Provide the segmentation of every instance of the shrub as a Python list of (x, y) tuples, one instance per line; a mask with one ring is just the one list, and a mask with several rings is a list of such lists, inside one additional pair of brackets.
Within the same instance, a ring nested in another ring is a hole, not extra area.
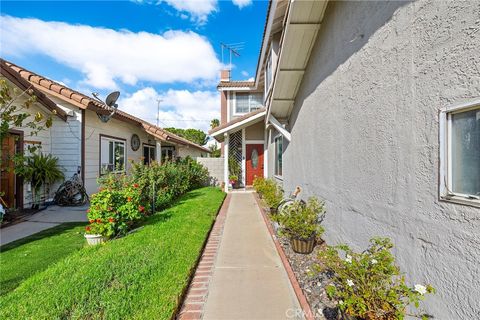
[(275, 209), (275, 211), (283, 199), (284, 194), (282, 189), (280, 185), (278, 185), (275, 181), (271, 179), (267, 179), (266, 181), (265, 179), (265, 187), (263, 191), (263, 197), (267, 205), (270, 209)]
[(101, 188), (98, 193), (92, 195), (90, 209), (86, 211), (90, 224), (86, 229), (87, 233), (94, 234), (100, 234), (109, 238), (118, 235), (123, 235), (137, 222), (141, 220), (144, 216), (148, 214), (148, 203), (144, 202), (142, 196), (142, 190), (139, 184), (133, 181), (132, 177), (127, 176), (123, 174), (118, 175), (110, 174), (101, 179)]
[(323, 234), (324, 230), (320, 224), (323, 220), (325, 214), (324, 203), (319, 201), (316, 197), (310, 197), (306, 203), (302, 201), (296, 201), (282, 209), (281, 214), (276, 215), (275, 219), (280, 225), (280, 233), (291, 239), (307, 240), (316, 235), (319, 237)]
[[(412, 289), (405, 284), (405, 276), (401, 274), (399, 268), (395, 265), (394, 257), (390, 251), (393, 246), (389, 238), (373, 238), (368, 249), (361, 253), (355, 253), (346, 245), (330, 247), (325, 251), (318, 253), (322, 265), (319, 270), (333, 271), (334, 275), (331, 283), (326, 290), (329, 297), (338, 301), (338, 305), (341, 312), (347, 315), (372, 320), (384, 320), (403, 319), (407, 315), (406, 310), (407, 306), (412, 303), (418, 308), (419, 302), (424, 299), (424, 294), (435, 292), (434, 288), (429, 285), (416, 285)], [(339, 251), (343, 253), (346, 259), (340, 258)], [(427, 315), (419, 315), (423, 318), (427, 318)]]
[(168, 207), (174, 199), (188, 191), (202, 187), (208, 183), (209, 175), (208, 170), (190, 157), (186, 157), (185, 159), (174, 162), (166, 162), (161, 165), (157, 163), (146, 165), (141, 162), (132, 164), (132, 178), (139, 184), (142, 191), (142, 201), (150, 203), (155, 196), (155, 209), (162, 209)]
[(266, 182), (265, 178), (261, 177), (255, 177), (253, 181), (253, 186), (254, 190), (258, 193), (260, 197), (263, 197), (263, 194), (265, 190)]
[(157, 163), (146, 165), (142, 162), (132, 163), (131, 175), (119, 174), (107, 174), (99, 179), (100, 191), (91, 197), (91, 206), (87, 214), (90, 224), (85, 231), (91, 234), (101, 234), (107, 237), (111, 237), (124, 234), (150, 211), (150, 205), (155, 205), (155, 209), (163, 209), (169, 206), (175, 198), (193, 189), (199, 188), (207, 183), (209, 175), (208, 170), (191, 158), (187, 158), (174, 162), (166, 162), (161, 165)]

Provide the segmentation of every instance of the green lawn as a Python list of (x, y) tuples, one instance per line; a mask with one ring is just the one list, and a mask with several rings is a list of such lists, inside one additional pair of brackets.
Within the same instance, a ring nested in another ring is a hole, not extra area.
[(220, 190), (213, 188), (203, 188), (188, 193), (179, 199), (177, 204), (161, 213), (151, 217), (143, 228), (125, 237), (100, 246), (88, 247), (73, 253), (41, 272), (35, 274), (24, 281), (14, 290), (3, 296), (0, 312), (0, 319), (128, 319), (170, 319), (177, 306), (179, 296), (187, 283), (189, 274), (199, 254), (202, 245), (225, 195)]
[(0, 247), (0, 297), (14, 289), (23, 281), (34, 274), (45, 269), (71, 253), (78, 250), (84, 246), (85, 242), (83, 234), (85, 223), (66, 223), (61, 225), (13, 242)]

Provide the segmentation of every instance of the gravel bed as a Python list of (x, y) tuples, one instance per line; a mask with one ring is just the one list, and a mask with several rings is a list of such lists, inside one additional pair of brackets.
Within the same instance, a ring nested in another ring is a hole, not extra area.
[(303, 291), (312, 310), (316, 319), (321, 320), (337, 320), (337, 310), (335, 307), (335, 303), (330, 300), (326, 294), (325, 287), (328, 284), (329, 276), (326, 272), (319, 273), (315, 272), (315, 265), (318, 264), (317, 256), (319, 251), (324, 250), (326, 246), (325, 243), (317, 243), (312, 254), (299, 254), (294, 252), (288, 239), (276, 235), (287, 257), (299, 284)]

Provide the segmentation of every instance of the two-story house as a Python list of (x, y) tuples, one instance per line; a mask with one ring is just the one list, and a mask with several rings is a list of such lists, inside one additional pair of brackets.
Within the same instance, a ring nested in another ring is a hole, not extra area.
[[(287, 194), (297, 186), (302, 186), (302, 197), (317, 196), (326, 202), (328, 213), (324, 223), (326, 229), (325, 240), (330, 244), (346, 243), (358, 249), (365, 247), (372, 236), (387, 236), (394, 241), (396, 259), (410, 284), (415, 281), (432, 283), (438, 293), (426, 301), (426, 311), (439, 319), (478, 319), (480, 315), (479, 269), (480, 187), (480, 37), (480, 3), (473, 1), (313, 1), (281, 0), (270, 2), (255, 81), (250, 83), (231, 81), (225, 72), (218, 87), (221, 93), (222, 125), (210, 133), (218, 140), (224, 141), (224, 154), (235, 157), (244, 170), (244, 184), (249, 185), (256, 168), (263, 166), (263, 175), (280, 181)], [(263, 93), (262, 109), (258, 109), (251, 95), (257, 92)], [(260, 146), (263, 140), (263, 148), (253, 152), (252, 146)]]

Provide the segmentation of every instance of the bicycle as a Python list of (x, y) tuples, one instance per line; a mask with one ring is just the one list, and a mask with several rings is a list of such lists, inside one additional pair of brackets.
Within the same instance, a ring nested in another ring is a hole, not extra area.
[[(291, 206), (297, 201), (299, 201), (301, 206), (305, 207), (307, 203), (302, 199), (298, 200), (298, 197), (302, 190), (300, 186), (297, 186), (294, 192), (290, 194), (291, 195), (287, 198), (283, 199), (277, 207), (276, 211), (278, 215), (282, 215), (284, 212), (286, 210)], [(319, 214), (317, 221), (319, 224), (322, 223), (325, 217), (325, 212), (323, 212), (320, 216)]]
[(76, 172), (71, 178), (60, 185), (55, 194), (54, 199), (54, 203), (60, 206), (79, 206), (83, 205), (87, 203), (89, 199), (88, 195), (81, 179), (80, 180), (79, 172)]

